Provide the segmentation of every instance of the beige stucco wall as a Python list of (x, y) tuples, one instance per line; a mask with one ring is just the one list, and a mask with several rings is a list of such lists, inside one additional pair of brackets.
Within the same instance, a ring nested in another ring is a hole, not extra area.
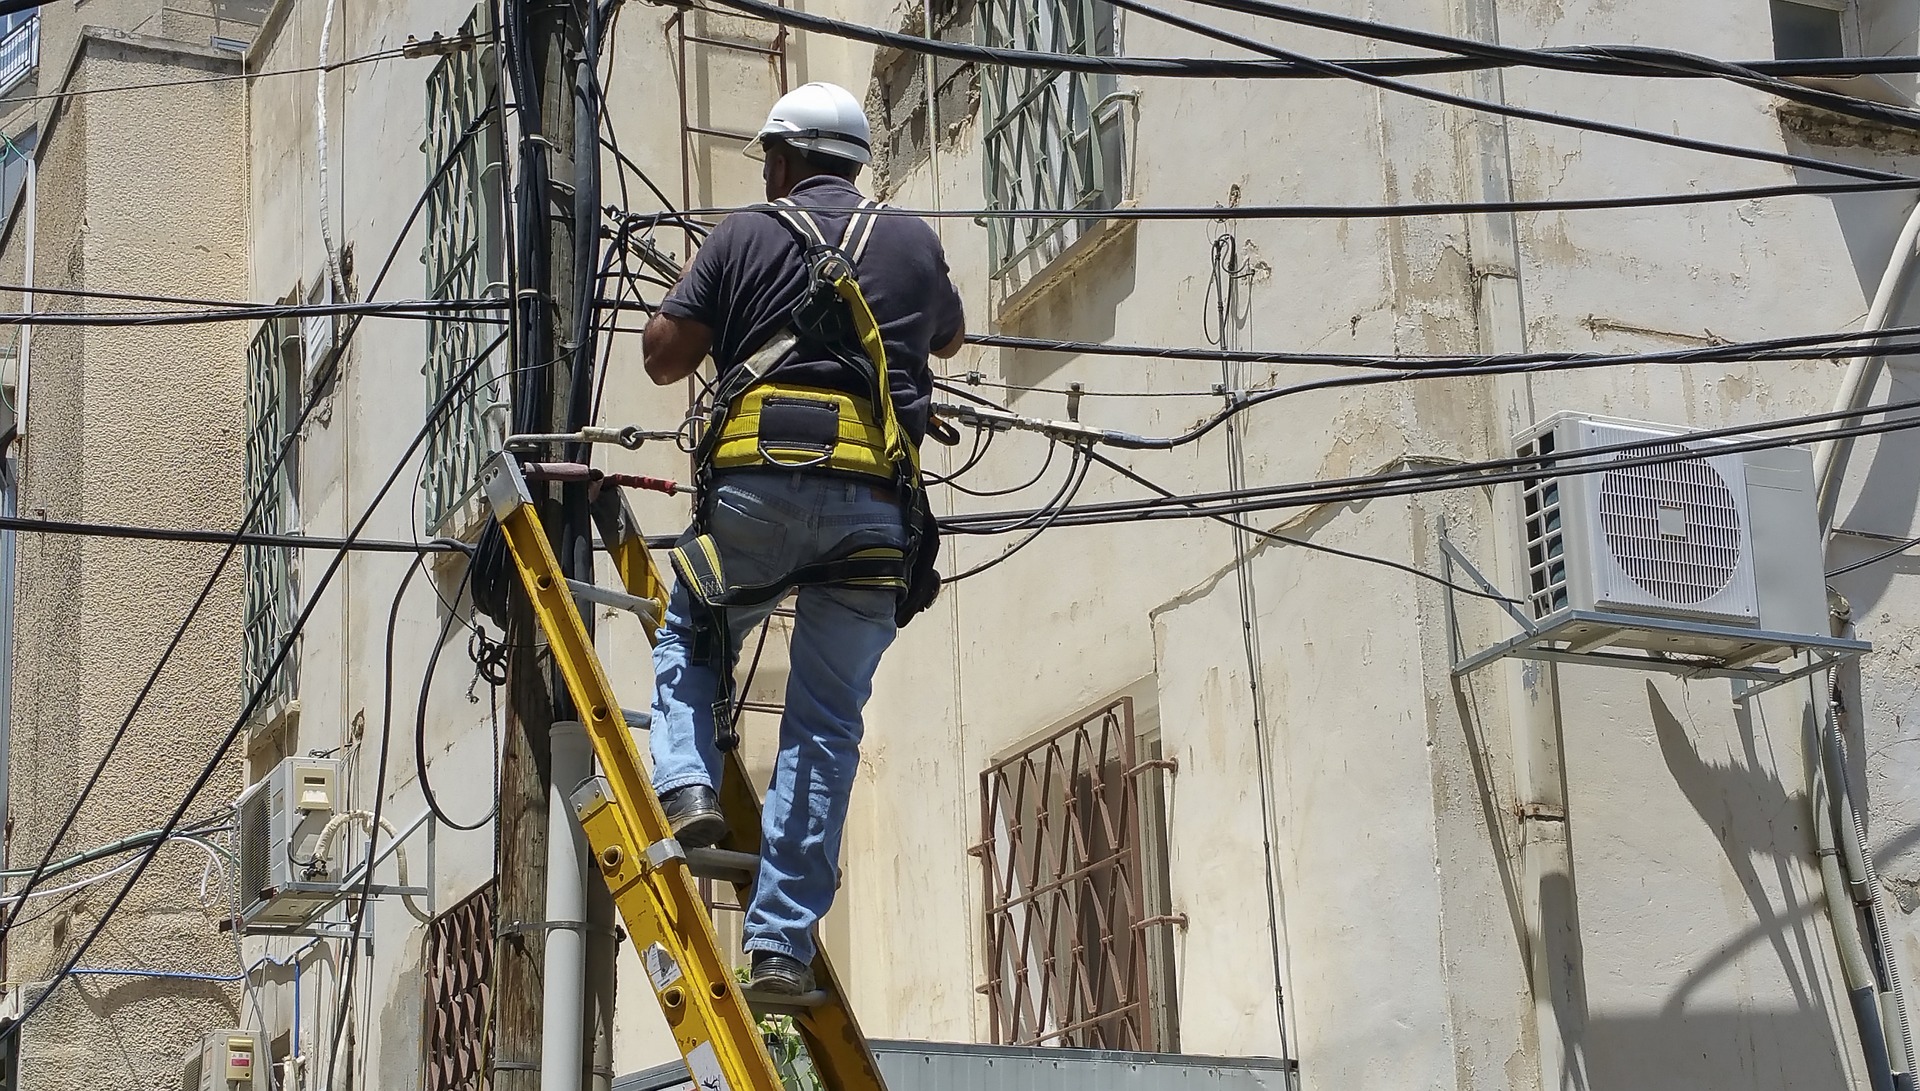
[[(20, 510), (24, 516), (200, 529), (237, 523), (244, 421), (244, 331), (235, 324), (133, 328), (39, 329), (33, 339)], [(243, 96), (230, 82), (175, 89), (165, 97), (110, 95), (73, 99), (41, 141), (36, 220), (16, 219), (3, 247), (8, 284), (19, 284), (28, 232), (34, 232), (37, 285), (237, 298), (245, 293)], [(32, 865), (43, 850), (220, 554), (203, 545), (21, 535), (19, 548), (10, 812), (12, 866)], [(207, 761), (237, 711), (240, 592), (236, 565), (221, 579), (130, 728), (56, 858), (160, 825)], [(238, 1023), (238, 991), (217, 982), (86, 976), (61, 986), (25, 1032), (22, 1087), (151, 1088), (176, 1082), (183, 1051), (206, 1030)], [(237, 970), (233, 942), (214, 928), (228, 903), (222, 881), (192, 844), (168, 844), (83, 960), (84, 966), (223, 975)], [(32, 995), (72, 953), (120, 888), (112, 882), (33, 904), (8, 940), (8, 979)], [(151, 39), (90, 32), (71, 87), (118, 86), (234, 71), (232, 59)], [(189, 818), (214, 815), (241, 785), (237, 760), (223, 761)], [(36, 309), (104, 312), (127, 307), (41, 293)], [(52, 887), (102, 871), (94, 865), (47, 882)], [(2, 305), (18, 311), (20, 297), (10, 292)]]
[[(968, 1041), (987, 1039), (980, 863), (980, 770), (1025, 740), (1118, 694), (1132, 694), (1180, 768), (1167, 794), (1181, 1046), (1196, 1053), (1263, 1054), (1292, 1049), (1311, 1087), (1864, 1086), (1809, 850), (1801, 691), (1783, 691), (1738, 716), (1726, 686), (1596, 670), (1493, 667), (1454, 681), (1439, 591), (1404, 574), (1275, 544), (1254, 549), (1267, 760), (1256, 742), (1229, 532), (1204, 522), (1053, 530), (1006, 564), (955, 587), (904, 635), (881, 671), (849, 827), (845, 885), (826, 935), (870, 1034)], [(1861, 315), (1904, 211), (1896, 199), (1800, 199), (1687, 209), (1521, 216), (1510, 225), (1460, 218), (1145, 223), (1107, 231), (1072, 272), (1041, 278), (1015, 311), (988, 277), (985, 233), (964, 218), (938, 224), (976, 329), (1166, 345), (1202, 344), (1213, 238), (1230, 226), (1252, 271), (1240, 346), (1405, 354), (1545, 349), (1625, 351), (1842, 328)], [(1657, 192), (1784, 180), (1790, 172), (1457, 112), (1343, 84), (1126, 81), (1131, 200), (1144, 205), (1378, 203)], [(42, 173), (40, 259), (47, 281), (66, 269), (72, 237), (88, 283), (274, 299), (323, 275), (312, 74), (255, 80), (243, 119), (218, 87), (153, 101), (226, 119), (245, 155), (190, 157), (200, 176), (182, 183), (179, 148), (225, 147), (201, 132), (161, 141), (103, 98), (65, 115), (45, 155), (74, 162), (59, 193)], [(1826, 408), (1838, 366), (1786, 364), (1617, 370), (1298, 394), (1246, 417), (1246, 478), (1256, 484), (1367, 474), (1404, 463), (1498, 457), (1518, 430), (1564, 407), (1706, 427)], [(129, 341), (49, 333), (36, 341), (35, 402), (38, 436), (23, 511), (163, 521), (166, 478), (189, 448), (237, 472), (239, 442), (184, 444), (176, 420), (114, 433), (179, 398), (239, 417), (245, 328), (211, 327)], [(303, 639), (299, 722), (251, 743), (254, 776), (282, 753), (339, 749), (350, 762), (350, 802), (406, 824), (425, 806), (409, 756), (413, 691), (433, 648), (459, 568), (437, 563), (414, 582), (395, 619), (392, 755), (379, 793), (388, 612), (406, 558), (360, 554), (345, 564)], [(418, 297), (422, 227), (400, 231), (430, 168), (421, 149), (428, 58), (347, 67), (329, 77), (327, 211), (363, 296)], [(369, 320), (302, 449), (302, 520), (312, 533), (340, 533), (364, 511), (423, 420), (425, 332), (416, 322)], [(1911, 590), (1892, 563), (1839, 581), (1876, 653), (1861, 672), (1866, 733), (1854, 750), (1907, 967), (1920, 966), (1913, 717)], [(1084, 382), (1083, 420), (1150, 435), (1178, 432), (1214, 411), (1218, 365), (967, 350), (943, 369), (1033, 416), (1066, 415), (1063, 385)], [(1429, 83), (1643, 125), (1863, 161), (1861, 129), (1827, 126), (1810, 146), (1758, 94), (1710, 83), (1607, 80), (1514, 72)], [(1636, 39), (1737, 58), (1770, 52), (1764, 17), (1652, 4), (1392, 3), (1341, 8), (1419, 27), (1491, 27), (1516, 44)], [(1250, 517), (1259, 526), (1437, 571), (1437, 519), (1501, 582), (1516, 582), (1508, 492), (1474, 491)], [(126, 599), (168, 601), (134, 576), (152, 557), (189, 572), (205, 550), (22, 542), (22, 626), (60, 650), (128, 625)], [(419, 1078), (423, 931), (397, 904), (379, 903), (352, 1054), (367, 1086), (409, 1087)], [(621, 14), (610, 112), (623, 149), (680, 201), (679, 84), (660, 9)], [(17, 722), (61, 727), (16, 743), (15, 811), (72, 792), (73, 764), (48, 748), (96, 729), (100, 680), (22, 641)], [(428, 769), (449, 810), (484, 814), (493, 757), (488, 708), (454, 628), (426, 708)], [(1894, 436), (1857, 452), (1839, 522), (1886, 535), (1914, 533), (1911, 442)], [(686, 83), (695, 124), (750, 130), (776, 88), (764, 62), (694, 49)], [(885, 196), (904, 206), (981, 204), (980, 117), (971, 113)], [(469, 6), (438, 1), (337, 9), (330, 55), (353, 57), (461, 25)], [(409, 838), (413, 871), (442, 909), (492, 876), (493, 831), (480, 830)], [(235, 592), (194, 676), (147, 739), (179, 763), (186, 692), (209, 706), (232, 704)], [(680, 419), (685, 394), (645, 383), (633, 336), (614, 345), (604, 420), (660, 428)], [(686, 179), (691, 204), (725, 206), (757, 196), (757, 168), (720, 140), (699, 140)], [(623, 1072), (667, 1057), (662, 1025), (624, 951), (615, 1066)], [(313, 64), (325, 5), (288, 0), (247, 60), (259, 72)], [(308, 948), (295, 1047), (324, 1075), (339, 960)], [(1220, 434), (1178, 452), (1130, 457), (1139, 472), (1179, 492), (1224, 488), (1228, 456)], [(873, 50), (802, 34), (790, 46), (788, 82), (831, 78), (865, 93)], [(643, 640), (626, 620), (603, 617), (603, 654), (626, 705), (642, 705), (651, 679)], [(1045, 444), (1019, 433), (1001, 438), (970, 484), (1007, 488), (1033, 476)], [(106, 238), (152, 208), (168, 230), (231, 233), (116, 254)], [(1207, 44), (1126, 15), (1127, 54), (1201, 55)], [(414, 535), (419, 499), (406, 476), (372, 516), (370, 537)], [(166, 217), (198, 193), (225, 193), (253, 230)], [(293, 978), (275, 972), (256, 991), (269, 1037), (292, 1027)], [(1868, 20), (1876, 51), (1911, 49), (1913, 11), (1887, 3)], [(685, 458), (666, 446), (605, 454), (609, 467), (685, 477)], [(169, 947), (158, 930), (128, 958), (228, 959), (219, 939)], [(1460, 639), (1473, 646), (1505, 636), (1503, 615), (1467, 604)], [(947, 572), (990, 560), (1006, 539), (951, 538)], [(858, 2), (825, 10), (889, 27), (910, 21), (909, 8)], [(991, 501), (937, 493), (944, 511), (1017, 507), (1045, 499), (1038, 489)], [(685, 505), (637, 497), (648, 530), (677, 530)], [(1317, 368), (1248, 368), (1256, 390), (1321, 377)], [(1328, 34), (1288, 32), (1290, 46), (1341, 57), (1360, 47)], [(136, 443), (152, 444), (141, 489), (111, 491)], [(1136, 489), (1096, 468), (1080, 500), (1127, 499)], [(785, 633), (777, 631), (755, 697), (778, 694)], [(247, 957), (294, 957), (300, 941), (247, 939)], [(141, 366), (156, 353), (222, 363), (200, 371)], [(749, 757), (764, 767), (773, 728), (750, 721)], [(237, 1016), (227, 993), (176, 1025)], [(707, 16), (703, 32), (766, 36), (765, 28)], [(194, 503), (180, 521), (224, 526), (226, 508)], [(932, 469), (954, 469), (966, 448), (929, 450)], [(1273, 28), (1211, 10), (1206, 17), (1251, 34)], [(45, 1026), (101, 1027), (76, 1006)], [(1896, 363), (1886, 387), (1911, 397), (1912, 371)], [(161, 860), (183, 884), (197, 871), (186, 854)], [(1842, 537), (1836, 564), (1880, 547)], [(375, 293), (369, 278), (396, 245), (394, 271)], [(301, 577), (311, 589), (326, 555), (309, 553)], [(1563, 797), (1565, 818), (1527, 804)], [(133, 826), (75, 832), (87, 844)]]

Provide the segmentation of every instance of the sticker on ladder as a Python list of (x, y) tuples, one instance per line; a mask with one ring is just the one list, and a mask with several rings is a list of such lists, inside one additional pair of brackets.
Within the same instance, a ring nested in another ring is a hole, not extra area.
[(687, 1063), (695, 1085), (702, 1091), (732, 1091), (721, 1069), (713, 1045), (710, 1041), (704, 1042), (687, 1054)]
[(643, 952), (643, 962), (656, 991), (663, 991), (683, 976), (680, 967), (664, 946), (655, 942)]

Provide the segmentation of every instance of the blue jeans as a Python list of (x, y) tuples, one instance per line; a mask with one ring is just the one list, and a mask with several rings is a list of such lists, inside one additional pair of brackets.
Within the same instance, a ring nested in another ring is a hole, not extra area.
[[(781, 953), (810, 963), (816, 951), (812, 929), (830, 906), (836, 889), (842, 834), (863, 731), (862, 714), (880, 658), (895, 636), (895, 594), (887, 589), (810, 586), (799, 589), (778, 755), (763, 813), (761, 867), (745, 923), (746, 950)], [(717, 477), (708, 521), (730, 583), (751, 584), (771, 581), (825, 556), (853, 532), (892, 532), (894, 544), (906, 544), (901, 508), (884, 490), (846, 479), (791, 471), (741, 470)], [(689, 785), (719, 786), (721, 766), (711, 715), (718, 681), (710, 660), (693, 654), (694, 607), (683, 585), (675, 588), (654, 657), (656, 683), (651, 732), (654, 788), (659, 795)], [(775, 607), (730, 609), (726, 624), (736, 658), (742, 641)]]

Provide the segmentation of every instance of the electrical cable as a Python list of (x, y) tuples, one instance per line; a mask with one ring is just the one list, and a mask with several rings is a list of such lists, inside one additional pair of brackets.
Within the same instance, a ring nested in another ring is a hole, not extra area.
[(1024, 538), (1004, 550), (994, 558), (954, 575), (941, 578), (941, 586), (947, 586), (987, 571), (1008, 560), (1050, 529), (1059, 516), (1068, 509), (1084, 482), (1091, 460), (1085, 457), (1088, 451), (1076, 445), (1065, 483), (1043, 518)]
[[(1882, 181), (1802, 183), (1618, 197), (1354, 205), (1278, 204), (1227, 206), (1121, 206), (1110, 208), (1011, 208), (921, 209), (887, 205), (870, 210), (881, 216), (909, 216), (921, 219), (1131, 221), (1213, 221), (1229, 216), (1237, 220), (1274, 221), (1333, 219), (1388, 219), (1444, 216), (1629, 210), (1745, 202), (1794, 196), (1833, 196), (1888, 192), (1909, 192), (1920, 188), (1920, 179), (1895, 179)], [(684, 213), (630, 214), (632, 218), (668, 223), (692, 224), (692, 217), (718, 217), (762, 207), (758, 203), (737, 206), (701, 208)]]
[[(1059, 443), (1057, 440), (1050, 440), (1041, 466), (1032, 478), (1021, 484), (1009, 488), (993, 490), (976, 490), (963, 486), (952, 480), (941, 482), (961, 493), (975, 497), (986, 498), (1010, 495), (1021, 492), (1038, 484), (1044, 477), (1050, 466)], [(963, 467), (961, 471), (956, 472), (955, 478), (968, 467)], [(971, 466), (973, 459), (966, 465)]]
[(1920, 545), (1920, 538), (1914, 538), (1862, 560), (1847, 564), (1827, 572), (1825, 577), (1832, 579), (1879, 563), (1901, 555)]
[[(1455, 582), (1408, 564), (1382, 557), (1348, 550), (1259, 528), (1228, 516), (1206, 513), (1209, 518), (1240, 531), (1268, 541), (1396, 570), (1468, 596), (1517, 604), (1520, 600), (1469, 585)], [(1167, 488), (1145, 477), (1123, 464), (1089, 447), (1084, 452), (1088, 458), (1169, 500), (1182, 501), (1187, 507), (1195, 507)], [(955, 390), (948, 384), (936, 379), (936, 385), (967, 397), (991, 408), (1006, 409), (985, 398)], [(943, 519), (943, 530), (953, 529), (960, 533), (999, 533), (999, 531), (972, 531), (946, 527)]]
[[(1633, 74), (1652, 77), (1700, 77), (1728, 81), (1781, 98), (1837, 113), (1909, 129), (1920, 127), (1920, 113), (1832, 91), (1794, 84), (1759, 67), (1666, 48), (1626, 45), (1582, 46), (1548, 50), (1530, 49), (1436, 33), (1300, 7), (1275, 0), (1196, 0), (1200, 5), (1301, 26), (1334, 31), (1369, 40), (1443, 52), (1491, 64), (1574, 73), (1600, 73), (1618, 63), (1639, 69)], [(1131, 9), (1136, 0), (1126, 0), (1118, 5)]]
[[(1194, 518), (1215, 514), (1240, 514), (1405, 496), (1549, 477), (1571, 477), (1699, 459), (1704, 454), (1721, 455), (1794, 446), (1824, 436), (1840, 437), (1894, 433), (1920, 427), (1920, 416), (1835, 429), (1716, 444), (1704, 452), (1685, 445), (1702, 441), (1766, 432), (1839, 419), (1920, 410), (1920, 399), (1849, 411), (1811, 415), (1602, 446), (1561, 456), (1540, 456), (1452, 463), (1437, 469), (1396, 471), (1328, 481), (1311, 481), (1251, 488), (1240, 492), (1193, 494), (1170, 499), (1112, 502), (1081, 506), (1055, 521), (1062, 526), (1098, 525), (1139, 520)], [(942, 520), (942, 529), (981, 533), (975, 526), (1038, 513), (1013, 511), (950, 516)], [(1591, 461), (1608, 453), (1621, 455), (1608, 462)], [(1633, 451), (1656, 452), (1634, 456)]]
[[(436, 31), (432, 38), (417, 45), (402, 45), (319, 65), (142, 83), (82, 88), (9, 98), (10, 104), (18, 105), (121, 92), (142, 91), (258, 79), (278, 76), (312, 74), (324, 71), (335, 71), (358, 65), (414, 56), (426, 57), (439, 55), (430, 46), (443, 51), (450, 48), (469, 48), (489, 40), (485, 35), (470, 39), (458, 34), (448, 36)], [(0, 10), (0, 15), (9, 14), (8, 10)], [(37, 2), (27, 7), (38, 6)]]
[[(1880, 180), (1908, 177), (1899, 173), (1695, 138), (1460, 95), (1326, 61), (1164, 10), (1138, 0), (1111, 0), (1114, 6), (1239, 47), (1325, 71), (1374, 88), (1445, 105), (1542, 124), (1734, 158), (1798, 167), (1844, 176)], [(1900, 110), (1898, 125), (1909, 130), (1920, 126), (1920, 115)], [(1846, 96), (1831, 96), (1852, 102)]]
[[(350, 1009), (353, 979), (361, 959), (351, 953), (358, 944), (371, 909), (379, 834), (384, 824), (382, 816), (386, 796), (385, 785), (391, 748), (396, 632), (398, 614), (411, 580), (421, 571), (424, 555), (419, 555), (409, 566), (399, 582), (391, 602), (385, 630), (380, 741), (372, 793), (373, 805), (367, 824), (367, 843), (360, 892), (346, 943), (349, 952), (329, 1051), (328, 1084), (332, 1083), (337, 1069), (339, 1048)], [(388, 479), (389, 488), (413, 455), (412, 448)], [(378, 500), (367, 511), (369, 517), (378, 505)], [(328, 823), (340, 821), (340, 815)]]
[[(1180, 57), (1107, 56), (1015, 49), (931, 39), (828, 17), (759, 0), (713, 0), (730, 11), (715, 14), (738, 15), (895, 50), (971, 62), (1042, 71), (1205, 79), (1332, 79), (1324, 70), (1283, 61)], [(1877, 58), (1835, 58), (1811, 60), (1760, 60), (1739, 62), (1739, 67), (1770, 76), (1847, 76), (1872, 73), (1899, 74), (1920, 71), (1920, 56)], [(1411, 76), (1504, 68), (1512, 65), (1458, 57), (1362, 58), (1340, 60), (1339, 65), (1380, 76)], [(1542, 51), (1575, 57), (1594, 54), (1584, 67), (1593, 74), (1668, 78), (1705, 77), (1706, 73), (1690, 73), (1609, 58), (1594, 52), (1608, 47), (1574, 46)], [(696, 10), (715, 11), (710, 3), (689, 4)]]
[(975, 428), (974, 446), (969, 456), (962, 466), (948, 474), (944, 475), (927, 472), (923, 474), (925, 482), (930, 485), (948, 484), (974, 468), (981, 460), (990, 448), (996, 432), (990, 428)]
[(415, 767), (416, 777), (428, 808), (438, 822), (454, 830), (466, 832), (476, 831), (488, 825), (494, 819), (498, 806), (497, 792), (493, 807), (479, 819), (471, 823), (460, 822), (450, 817), (440, 803), (430, 781), (426, 751), (427, 701), (438, 663), (457, 616), (457, 608), (471, 578), (472, 568), (470, 564), (454, 594), (454, 607), (447, 612), (423, 673), (416, 709), (415, 726)]
[(424, 543), (377, 539), (349, 543), (342, 538), (300, 534), (237, 533), (230, 531), (155, 527), (0, 516), (0, 530), (23, 533), (154, 541), (221, 544), (237, 541), (242, 545), (301, 549), (345, 549), (362, 553), (459, 552), (461, 547), (439, 541)]
[[(71, 807), (57, 827), (35, 869), (37, 873), (49, 863), (105, 771), (113, 755), (197, 617), (217, 587), (226, 567), (242, 544), (236, 536), (229, 542), (137, 692), (127, 713), (110, 736), (95, 767)], [(306, 423), (321, 403), (348, 346), (364, 321), (364, 316), (353, 314), (336, 344), (310, 380), (306, 402), (271, 461), (262, 470), (263, 485), (250, 499), (235, 534), (245, 534), (261, 511), (268, 495), (276, 490), (279, 470), (298, 443)], [(490, 106), (455, 140), (409, 212), (371, 282), (367, 296), (376, 295), (439, 182), (453, 166), (491, 112)], [(0, 920), (0, 934), (12, 928), (17, 918), (17, 909)], [(478, 354), (468, 373), (490, 356), (491, 348)], [(23, 886), (23, 892), (32, 889), (39, 880), (38, 873)], [(358, 529), (348, 541), (358, 538)]]
[[(348, 550), (339, 550), (320, 573), (304, 605), (290, 623), (288, 632), (234, 721), (178, 805), (160, 829), (169, 835), (178, 828), (186, 811), (215, 776), (227, 754), (260, 707), (309, 619), (324, 599), (324, 593), (350, 554)], [(48, 1000), (73, 967), (79, 965), (155, 857), (156, 846), (149, 846), (139, 857), (132, 874), (105, 907), (93, 928), (76, 945), (45, 991), (27, 1003), (15, 1021), (0, 1028), (0, 1042), (18, 1035), (20, 1029)], [(347, 534), (348, 539), (356, 538), (377, 513), (384, 500), (433, 431), (443, 410), (458, 387), (457, 382), (428, 413), (425, 421)], [(467, 375), (483, 365), (493, 349), (505, 340), (504, 334), (469, 364)], [(384, 732), (378, 784), (384, 784), (387, 746), (391, 731)], [(369, 835), (369, 862), (378, 835)], [(370, 886), (374, 869), (368, 863), (366, 883)], [(368, 890), (364, 887), (361, 895), (363, 917)], [(376, 791), (376, 815), (383, 793)]]
[(292, 304), (248, 304), (232, 307), (174, 311), (117, 312), (57, 312), (43, 311), (0, 313), (0, 326), (97, 327), (157, 327), (287, 318), (337, 316), (397, 318), (424, 321), (455, 319), (469, 322), (497, 324), (505, 323), (461, 312), (499, 309), (499, 300), (413, 300), (368, 303)]
[[(1726, 342), (1685, 349), (1619, 354), (1553, 351), (1475, 355), (1438, 355), (1396, 356), (1235, 350), (1225, 351), (1204, 348), (1115, 344), (994, 334), (968, 334), (967, 345), (1083, 355), (1213, 363), (1223, 360), (1241, 363), (1359, 368), (1399, 371), (1417, 369), (1490, 369), (1496, 366), (1569, 363), (1616, 364), (1663, 363), (1749, 363), (1763, 360), (1842, 359), (1857, 355), (1863, 347), (1856, 343), (1903, 337), (1920, 337), (1920, 324), (1871, 330), (1847, 330), (1737, 342)], [(1892, 347), (1914, 351), (1919, 342), (1904, 342)]]

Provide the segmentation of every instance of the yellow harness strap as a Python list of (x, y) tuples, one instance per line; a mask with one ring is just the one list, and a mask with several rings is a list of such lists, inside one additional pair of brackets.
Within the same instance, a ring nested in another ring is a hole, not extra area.
[[(870, 399), (833, 390), (764, 380), (755, 381), (735, 399), (724, 420), (711, 456), (711, 466), (719, 470), (769, 466), (798, 469), (814, 468), (877, 477), (890, 482), (919, 480), (918, 453), (899, 424), (888, 383), (888, 361), (879, 325), (854, 275), (849, 273), (833, 280), (833, 289), (848, 305), (859, 344), (878, 377), (882, 403), (877, 414)], [(810, 217), (793, 205), (792, 219), (816, 239), (821, 236)], [(858, 211), (846, 228), (849, 238), (861, 227)], [(765, 349), (754, 355), (759, 367), (772, 366)], [(859, 248), (872, 226), (868, 223)]]

